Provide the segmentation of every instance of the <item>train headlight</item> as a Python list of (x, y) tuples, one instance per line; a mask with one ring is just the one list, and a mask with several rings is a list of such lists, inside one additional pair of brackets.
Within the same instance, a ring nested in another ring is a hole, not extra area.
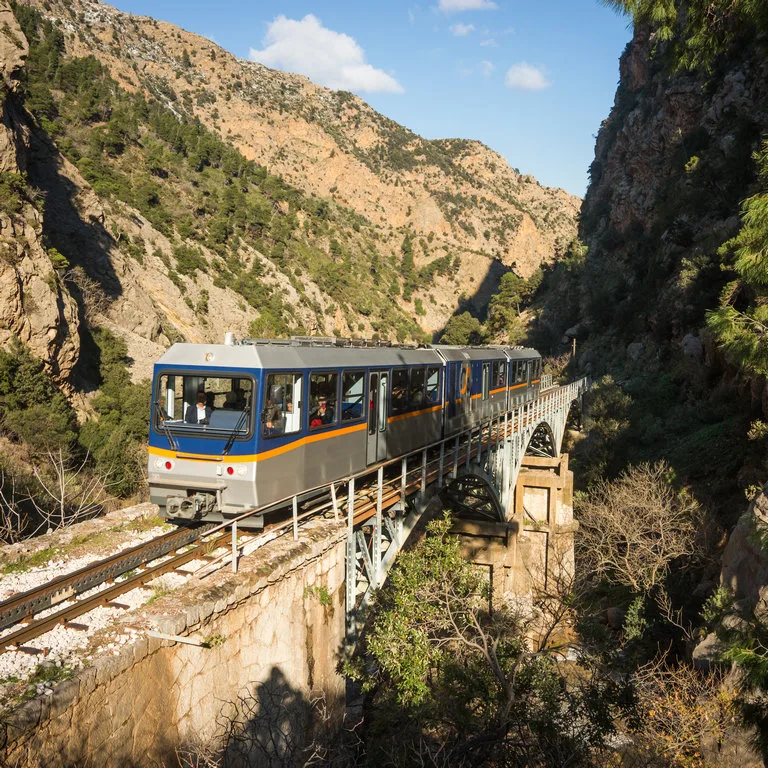
[(227, 474), (231, 476), (232, 475), (234, 474), (234, 469), (232, 466), (228, 466), (226, 469)]
[(166, 460), (164, 464), (164, 468), (167, 470), (171, 470), (173, 467), (173, 462), (169, 460)]
[(247, 473), (247, 471), (245, 467), (241, 467), (237, 470), (237, 474), (240, 476), (245, 476)]
[(158, 469), (162, 469), (164, 466), (164, 462), (163, 460), (158, 458), (155, 462), (155, 467)]

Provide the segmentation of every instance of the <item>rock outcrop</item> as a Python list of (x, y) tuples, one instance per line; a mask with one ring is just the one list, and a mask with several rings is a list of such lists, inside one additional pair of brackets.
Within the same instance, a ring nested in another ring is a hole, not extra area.
[(761, 598), (761, 593), (768, 585), (768, 548), (765, 541), (768, 536), (768, 497), (764, 489), (751, 503), (748, 510), (740, 519), (730, 536), (722, 558), (721, 584), (732, 592), (736, 600), (744, 600), (753, 609)]
[(66, 389), (69, 385), (70, 377), (79, 357), (80, 347), (79, 331), (80, 321), (78, 307), (63, 282), (62, 273), (51, 260), (43, 241), (44, 207), (35, 205), (34, 192), (25, 181), (31, 140), (31, 128), (17, 95), (17, 79), (27, 53), (27, 42), (7, 2), (2, 0), (0, 4), (0, 71), (2, 75), (2, 122), (0, 126), (0, 265), (0, 346), (15, 337), (24, 342)]

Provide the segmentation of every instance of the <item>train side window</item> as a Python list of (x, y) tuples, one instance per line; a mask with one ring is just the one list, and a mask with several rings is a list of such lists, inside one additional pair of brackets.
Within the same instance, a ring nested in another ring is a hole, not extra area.
[(427, 370), (426, 395), (427, 401), (427, 405), (433, 405), (438, 403), (440, 398), (440, 367), (428, 367)]
[(494, 361), (492, 365), (491, 390), (506, 386), (506, 366), (504, 361)]
[(310, 408), (309, 425), (310, 429), (320, 428), (331, 425), (337, 422), (337, 393), (339, 376), (337, 372), (319, 372), (310, 374), (310, 383), (309, 398)]
[(263, 410), (261, 414), (262, 426), (262, 433), (264, 437), (273, 437), (296, 433), (301, 429), (302, 395), (302, 373), (276, 373), (268, 374), (264, 394)]
[(364, 400), (365, 390), (365, 371), (343, 371), (342, 380), (341, 421), (352, 421), (365, 417), (365, 404)]
[(526, 363), (523, 361), (517, 361), (515, 364), (516, 368), (515, 379), (515, 383), (521, 383), (526, 381)]
[(407, 412), (408, 408), (409, 378), (409, 372), (407, 368), (395, 368), (392, 373), (391, 398), (391, 415), (397, 415)]
[(411, 369), (410, 388), (410, 395), (408, 405), (408, 410), (417, 410), (425, 407), (425, 395), (426, 369), (422, 367)]
[(489, 397), (489, 389), (491, 368), (490, 363), (482, 363), (482, 399), (486, 401)]

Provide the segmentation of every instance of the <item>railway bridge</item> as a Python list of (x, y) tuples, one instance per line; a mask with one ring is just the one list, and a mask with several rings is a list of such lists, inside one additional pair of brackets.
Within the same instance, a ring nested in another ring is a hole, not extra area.
[(346, 481), (346, 580), (345, 603), (349, 641), (353, 642), (376, 588), (382, 584), (393, 561), (428, 506), (439, 501), (454, 511), (454, 531), (463, 540), (466, 555), (477, 564), (488, 567), (494, 596), (528, 591), (533, 577), (546, 581), (555, 561), (562, 566), (572, 562), (572, 485), (566, 456), (560, 455), (566, 426), (574, 405), (580, 417), (582, 397), (589, 385), (586, 378), (561, 386), (552, 386), (551, 377), (544, 377), (539, 397), (504, 414), (413, 453), (385, 463), (376, 468), (375, 482), (369, 481), (362, 496), (356, 493), (357, 476)]
[(383, 584), (395, 557), (423, 521), (443, 505), (454, 509), (455, 526), (468, 558), (488, 571), (494, 597), (505, 594), (526, 595), (536, 579), (546, 580), (555, 568), (571, 567), (573, 530), (570, 474), (562, 446), (569, 414), (579, 410), (587, 379), (556, 387), (544, 379), (538, 398), (415, 452), (382, 463), (341, 482), (328, 483), (323, 496), (308, 505), (288, 498), (288, 519), (255, 537), (234, 520), (226, 522), (229, 565), (151, 604), (141, 614), (129, 614), (113, 634), (125, 633), (52, 691), (27, 701), (0, 719), (0, 762), (54, 765), (107, 764), (122, 765), (177, 764), (179, 748), (206, 748), (225, 733), (237, 735), (235, 746), (247, 746), (249, 765), (294, 765), (314, 736), (318, 705), (328, 722), (341, 722), (346, 698), (344, 680), (338, 672), (338, 661), (359, 636), (376, 589)]

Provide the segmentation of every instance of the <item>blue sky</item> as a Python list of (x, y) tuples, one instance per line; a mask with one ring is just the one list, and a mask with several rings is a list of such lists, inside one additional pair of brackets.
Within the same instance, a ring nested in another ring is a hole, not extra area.
[(433, 0), (427, 4), (395, 0), (384, 3), (346, 0), (281, 0), (271, 3), (235, 0), (116, 0), (120, 10), (165, 20), (211, 39), (239, 57), (257, 59), (273, 67), (307, 75), (316, 82), (356, 92), (380, 112), (427, 138), (456, 137), (478, 139), (505, 156), (511, 165), (551, 186), (558, 186), (582, 197), (586, 189), (588, 168), (593, 158), (594, 138), (612, 104), (618, 78), (618, 57), (632, 35), (628, 20), (594, 0)]

